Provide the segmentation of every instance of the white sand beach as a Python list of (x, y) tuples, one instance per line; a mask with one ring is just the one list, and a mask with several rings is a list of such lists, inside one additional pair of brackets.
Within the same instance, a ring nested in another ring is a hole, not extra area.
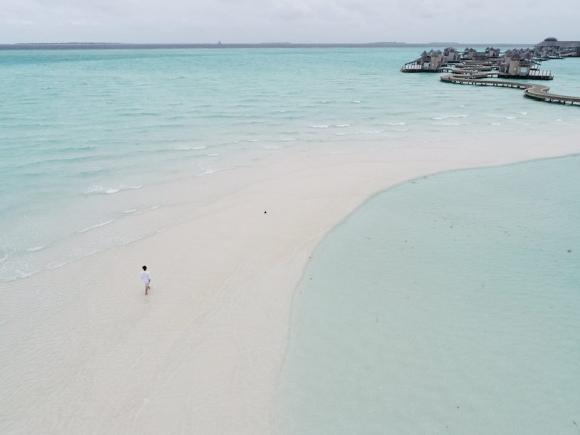
[[(0, 433), (5, 434), (267, 434), (275, 432), (272, 421), (273, 403), (286, 348), (293, 293), (312, 251), (327, 232), (373, 194), (406, 180), (451, 169), (495, 165), (580, 152), (580, 145), (556, 137), (548, 142), (543, 138), (508, 144), (501, 140), (471, 143), (461, 137), (437, 147), (420, 144), (361, 148), (351, 152), (331, 152), (326, 149), (276, 152), (247, 166), (197, 178), (194, 185), (183, 183), (169, 188), (198, 200), (189, 206), (150, 213), (148, 219), (165, 219), (165, 213), (180, 213), (184, 221), (130, 245), (99, 253), (77, 262), (18, 281), (2, 284), (2, 339), (0, 343)], [(139, 275), (142, 264), (148, 264), (152, 277), (152, 293), (144, 297)]]

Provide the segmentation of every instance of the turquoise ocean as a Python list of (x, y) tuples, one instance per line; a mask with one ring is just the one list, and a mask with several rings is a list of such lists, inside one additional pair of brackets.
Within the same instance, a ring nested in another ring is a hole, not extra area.
[(295, 297), (288, 354), (281, 379), (277, 423), (284, 434), (318, 435), (377, 434), (580, 434), (580, 156), (575, 156), (500, 167), (452, 172), (413, 180), (375, 196), (338, 226), (323, 241), (314, 254)]
[[(161, 186), (172, 181), (207, 176), (289, 148), (355, 147), (373, 143), (388, 147), (436, 137), (449, 137), (466, 132), (495, 132), (508, 134), (576, 131), (580, 115), (574, 108), (553, 106), (525, 100), (519, 91), (462, 87), (440, 84), (437, 75), (401, 74), (398, 69), (405, 62), (415, 58), (424, 48), (384, 49), (294, 49), (44, 50), (0, 51), (0, 263), (0, 282), (22, 278), (39, 271), (55, 268), (95, 252), (135, 241), (158, 230), (161, 223), (151, 218), (148, 225), (131, 225), (131, 219), (175, 204)], [(580, 95), (580, 58), (549, 63), (557, 78), (552, 84), (556, 91)]]
[[(579, 434), (580, 421), (580, 290), (580, 157), (569, 157), (489, 169), (454, 172), (413, 180), (372, 198), (327, 236), (316, 251), (295, 297), (288, 353), (281, 379), (276, 420), (285, 434), (318, 435), (408, 433)], [(275, 153), (319, 148), (355, 152), (359, 146), (399, 147), (419, 143), (427, 147), (492, 133), (509, 147), (511, 140), (540, 136), (563, 140), (579, 140), (580, 112), (577, 108), (545, 104), (525, 99), (520, 91), (439, 84), (438, 75), (399, 73), (400, 65), (417, 57), (424, 47), (383, 49), (47, 50), (0, 51), (0, 290), (11, 291), (8, 283), (101, 251), (134, 242), (176, 222), (177, 209), (189, 200), (170, 189), (185, 180), (190, 184)], [(544, 63), (557, 77), (550, 85), (558, 93), (580, 95), (580, 58)]]

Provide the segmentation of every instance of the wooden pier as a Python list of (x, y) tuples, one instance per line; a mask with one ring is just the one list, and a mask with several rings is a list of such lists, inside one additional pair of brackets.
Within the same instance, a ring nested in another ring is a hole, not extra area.
[(528, 80), (552, 81), (554, 77), (551, 71), (541, 70), (534, 50), (528, 49), (512, 49), (502, 53), (497, 48), (489, 47), (483, 53), (470, 48), (464, 50), (463, 55), (450, 46), (443, 51), (437, 50), (424, 51), (419, 58), (403, 65), (401, 71), (407, 73), (414, 72), (446, 73), (440, 77), (442, 82), (478, 86), (484, 86), (505, 87), (523, 90), (525, 97), (540, 101), (559, 104), (580, 106), (580, 97), (552, 94), (548, 86), (529, 83)]
[(534, 85), (524, 91), (524, 96), (528, 98), (551, 103), (580, 106), (580, 97), (568, 96), (553, 94), (549, 92), (549, 87), (543, 86)]
[(497, 74), (498, 78), (516, 79), (535, 80), (553, 80), (554, 77), (551, 71), (537, 70), (530, 70), (528, 74), (524, 76), (513, 75), (500, 73)]
[(524, 90), (524, 96), (533, 99), (550, 103), (569, 105), (576, 105), (580, 106), (580, 97), (569, 96), (553, 94), (549, 92), (550, 88), (544, 85), (498, 80), (487, 80), (482, 78), (466, 77), (462, 77), (451, 74), (441, 75), (441, 82), (465, 85), (484, 86), (504, 87)]

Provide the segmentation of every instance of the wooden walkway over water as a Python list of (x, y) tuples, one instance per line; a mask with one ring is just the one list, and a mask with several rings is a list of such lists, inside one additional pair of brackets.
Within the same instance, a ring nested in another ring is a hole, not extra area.
[(550, 88), (548, 86), (536, 84), (498, 80), (485, 80), (481, 73), (470, 77), (466, 76), (459, 76), (451, 74), (441, 75), (441, 81), (448, 83), (467, 85), (503, 87), (519, 89), (524, 90), (524, 96), (535, 100), (558, 104), (571, 105), (576, 105), (580, 106), (580, 97), (569, 96), (553, 94), (549, 92)]

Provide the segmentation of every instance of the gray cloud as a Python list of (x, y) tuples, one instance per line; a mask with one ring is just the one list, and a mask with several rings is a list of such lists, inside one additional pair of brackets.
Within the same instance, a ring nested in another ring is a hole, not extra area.
[(272, 41), (319, 42), (348, 41), (358, 42), (377, 41), (405, 41), (414, 42), (442, 40), (473, 42), (533, 42), (553, 34), (562, 39), (580, 39), (577, 24), (580, 20), (580, 10), (577, 6), (577, 0), (560, 0), (556, 6), (537, 0), (438, 0), (253, 0), (3, 0), (0, 12), (0, 42), (63, 41), (160, 42), (267, 42)]

